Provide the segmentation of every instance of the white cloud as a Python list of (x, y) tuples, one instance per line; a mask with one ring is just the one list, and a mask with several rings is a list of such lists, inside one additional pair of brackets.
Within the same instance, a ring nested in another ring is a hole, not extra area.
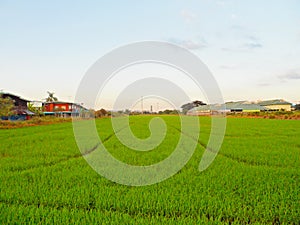
[(181, 11), (180, 14), (184, 20), (185, 22), (190, 23), (196, 19), (197, 17), (197, 16), (194, 12), (187, 10), (186, 11), (185, 9)]
[(223, 51), (234, 52), (248, 52), (252, 50), (263, 48), (263, 44), (261, 42), (257, 37), (250, 35), (248, 35), (241, 39), (240, 43), (239, 44), (235, 46), (225, 47), (222, 48)]
[(258, 86), (262, 87), (266, 87), (271, 85), (271, 83), (265, 82), (261, 82), (263, 83), (258, 83)]
[(246, 35), (246, 43), (244, 45), (245, 48), (250, 49), (262, 48), (263, 46), (260, 41), (259, 38), (256, 37), (252, 35), (248, 35), (247, 37)]
[(290, 71), (285, 74), (281, 75), (278, 76), (279, 79), (283, 81), (292, 80), (300, 80), (300, 71), (292, 70), (294, 71)]
[(220, 65), (219, 68), (225, 70), (231, 70), (236, 69), (237, 66), (235, 65)]
[(200, 41), (188, 39), (183, 39), (171, 38), (167, 40), (172, 43), (173, 43), (188, 49), (191, 50), (196, 50), (207, 47), (207, 43), (206, 45), (205, 41)]
[(239, 31), (240, 32), (241, 31), (245, 31), (245, 27), (240, 25), (233, 25), (229, 28), (234, 31)]
[(224, 6), (226, 5), (226, 2), (224, 0), (220, 0), (216, 2), (217, 5)]
[(250, 49), (262, 48), (263, 47), (262, 44), (261, 44), (257, 42), (248, 42), (250, 43), (245, 43), (244, 46), (245, 48)]
[(231, 13), (231, 19), (236, 19), (237, 17), (237, 15), (233, 13), (232, 15)]
[(225, 47), (221, 48), (222, 51), (229, 52), (238, 52), (236, 53), (241, 52), (245, 52), (249, 51), (244, 48), (240, 47)]

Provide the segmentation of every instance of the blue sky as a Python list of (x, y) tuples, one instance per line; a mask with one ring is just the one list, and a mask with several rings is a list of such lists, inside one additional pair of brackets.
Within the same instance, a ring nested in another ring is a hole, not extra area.
[(134, 1), (0, 1), (0, 90), (17, 94), (25, 98), (33, 100), (41, 100), (47, 96), (47, 91), (53, 91), (59, 99), (68, 101), (73, 99), (81, 79), (92, 64), (106, 53), (119, 46), (132, 42), (147, 40), (158, 40), (171, 42), (187, 48), (199, 57), (208, 67), (213, 74), (219, 85), (225, 100), (250, 100), (282, 98), (295, 103), (300, 101), (299, 89), (300, 85), (300, 1), (295, 0), (279, 1), (200, 0)]

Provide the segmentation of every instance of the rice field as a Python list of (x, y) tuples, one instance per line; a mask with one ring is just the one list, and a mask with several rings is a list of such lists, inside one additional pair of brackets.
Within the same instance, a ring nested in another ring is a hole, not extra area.
[[(0, 130), (0, 224), (165, 224), (300, 224), (300, 120), (286, 120), (251, 118), (228, 118), (225, 138), (220, 152), (208, 169), (200, 173), (198, 167), (210, 134), (210, 117), (200, 117), (200, 135), (196, 150), (191, 159), (182, 170), (167, 180), (153, 185), (137, 187), (117, 184), (101, 176), (92, 169), (81, 154), (76, 144), (71, 122), (20, 128)], [(162, 143), (152, 151), (144, 152), (137, 152), (122, 145), (114, 134), (109, 118), (96, 119), (98, 134), (105, 146), (115, 158), (132, 165), (150, 165), (162, 160), (171, 154), (180, 137), (180, 121), (178, 116), (161, 116), (168, 128), (166, 136)], [(151, 116), (131, 116), (130, 121), (132, 132), (139, 138), (147, 138), (150, 133), (148, 126)]]

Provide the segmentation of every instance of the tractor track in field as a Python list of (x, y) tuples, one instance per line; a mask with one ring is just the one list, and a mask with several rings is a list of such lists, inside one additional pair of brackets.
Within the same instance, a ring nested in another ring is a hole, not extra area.
[[(217, 152), (212, 149), (208, 147), (207, 146), (205, 143), (200, 141), (200, 140), (193, 137), (189, 135), (184, 132), (181, 131), (181, 130), (174, 126), (169, 124), (169, 126), (174, 128), (178, 132), (183, 134), (195, 141), (206, 150), (222, 156), (238, 163), (242, 163), (247, 165), (250, 166), (263, 166), (272, 168), (282, 168), (286, 169), (289, 167), (278, 165), (271, 165), (264, 163), (259, 162), (259, 163), (252, 162), (245, 159), (240, 158), (232, 156), (232, 155), (225, 154), (219, 151)], [(294, 168), (293, 166), (292, 168)]]
[(118, 133), (127, 127), (124, 127), (122, 128), (116, 132), (114, 132), (103, 139), (101, 143), (98, 143), (94, 146), (88, 150), (83, 153), (73, 155), (73, 156), (65, 158), (52, 162), (34, 166), (30, 167), (31, 168), (15, 169), (10, 170), (8, 171), (14, 173), (18, 172), (22, 173), (28, 171), (44, 167), (50, 167), (73, 159), (77, 159), (85, 156), (93, 152), (102, 144), (108, 141), (109, 140)]
[[(109, 140), (118, 133), (127, 127), (124, 127), (122, 128), (116, 132), (114, 132), (109, 135), (104, 139), (103, 139), (101, 143), (100, 142), (98, 143), (94, 146), (83, 153), (76, 154), (70, 157), (65, 158), (55, 161), (39, 165), (28, 167), (30, 168), (18, 168), (10, 170), (8, 171), (14, 173), (18, 172), (21, 173), (32, 170), (44, 167), (49, 167), (74, 159), (78, 159), (90, 154), (91, 153), (95, 151), (100, 145), (108, 141)], [(259, 162), (259, 163), (248, 161), (248, 160), (232, 156), (232, 155), (225, 154), (221, 152), (217, 152), (210, 148), (203, 142), (202, 142), (198, 139), (187, 134), (187, 133), (183, 132), (178, 128), (170, 124), (167, 124), (181, 134), (183, 134), (195, 141), (206, 150), (222, 156), (238, 163), (242, 163), (247, 165), (250, 166), (263, 166), (273, 168), (271, 167), (278, 168), (289, 168), (284, 166), (278, 165), (271, 165), (264, 163)]]
[[(113, 205), (105, 207), (97, 207), (94, 201), (92, 201), (85, 205), (73, 205), (66, 203), (31, 202), (27, 202), (19, 199), (14, 201), (6, 199), (0, 199), (0, 204), (4, 204), (8, 206), (21, 206), (27, 208), (27, 207), (44, 208), (48, 208), (48, 209), (61, 211), (66, 209), (70, 211), (73, 210), (91, 211), (95, 212), (96, 211), (102, 213), (113, 213), (126, 214), (134, 218), (141, 216), (146, 218), (153, 217), (157, 217), (157, 216), (171, 219), (180, 217), (183, 218), (191, 218), (196, 219), (199, 217), (196, 215), (191, 215), (187, 213), (178, 211), (174, 212), (169, 212), (163, 211), (159, 212), (151, 210), (142, 213), (137, 210), (131, 210), (118, 208), (113, 206)], [(203, 217), (205, 217), (211, 221), (218, 221), (230, 224), (233, 222), (239, 222), (243, 224), (251, 224), (251, 218), (243, 218), (241, 222), (241, 218), (236, 218), (230, 215), (226, 215), (221, 218), (217, 215), (212, 213), (207, 212), (203, 213)], [(276, 218), (268, 222), (276, 225)]]

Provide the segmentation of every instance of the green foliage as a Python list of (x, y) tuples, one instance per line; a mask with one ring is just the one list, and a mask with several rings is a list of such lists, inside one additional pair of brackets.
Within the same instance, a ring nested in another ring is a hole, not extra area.
[[(0, 130), (0, 212), (0, 224), (40, 223), (45, 224), (194, 224), (300, 224), (300, 193), (299, 189), (300, 169), (299, 152), (300, 120), (274, 120), (239, 118), (228, 118), (227, 131), (221, 150), (212, 165), (200, 174), (198, 170), (198, 165), (208, 140), (211, 126), (209, 117), (200, 117), (201, 130), (199, 143), (193, 157), (181, 171), (166, 181), (154, 185), (142, 187), (130, 187), (114, 183), (98, 175), (86, 162), (77, 148), (72, 129), (71, 123), (65, 123), (16, 129)], [(101, 139), (111, 154), (124, 162), (136, 165), (148, 165), (159, 161), (170, 155), (180, 136), (180, 121), (178, 116), (161, 116), (169, 128), (165, 139), (160, 146), (150, 152), (136, 152), (123, 146), (113, 134), (110, 118), (103, 118), (95, 121)], [(130, 123), (133, 133), (140, 138), (147, 138), (150, 134), (148, 124), (153, 116), (131, 116)]]
[[(32, 126), (43, 125), (53, 124), (67, 122), (69, 122), (73, 119), (69, 118), (60, 117), (50, 116), (46, 116), (38, 117), (40, 116), (35, 116), (29, 120), (21, 121), (12, 121), (0, 120), (0, 130), (3, 129), (20, 128)], [(1, 130), (0, 132), (1, 134)]]
[(95, 114), (95, 118), (103, 117), (108, 116), (108, 112), (104, 109), (102, 107), (102, 109), (95, 111), (94, 116)]
[(184, 114), (188, 113), (186, 112), (193, 108), (196, 107), (203, 105), (205, 105), (207, 104), (203, 102), (198, 100), (195, 100), (195, 101), (188, 103), (185, 104), (181, 106), (183, 114)]
[(58, 101), (58, 98), (53, 95), (56, 93), (52, 92), (49, 92), (48, 90), (47, 94), (48, 92), (48, 97), (46, 98), (46, 102), (51, 102)]
[(34, 114), (35, 112), (35, 115), (41, 116), (45, 115), (43, 113), (43, 107), (33, 107), (35, 106), (31, 103), (28, 103), (27, 107), (29, 111), (33, 112)]
[(0, 94), (0, 117), (3, 116), (9, 116), (13, 114), (14, 105), (14, 101), (10, 98), (9, 97), (5, 98)]
[(158, 114), (163, 115), (178, 115), (181, 113), (179, 112), (180, 111), (167, 109), (163, 111), (159, 111)]

